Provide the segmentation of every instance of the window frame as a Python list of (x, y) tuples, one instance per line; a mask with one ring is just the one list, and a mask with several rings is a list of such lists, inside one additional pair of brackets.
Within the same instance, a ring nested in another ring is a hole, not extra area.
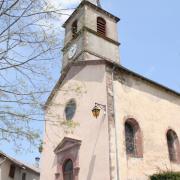
[[(124, 129), (125, 133), (124, 131), (125, 143), (125, 148), (127, 157), (138, 158), (143, 158), (143, 139), (141, 130), (138, 122), (133, 118), (129, 118), (125, 120), (124, 127)], [(127, 144), (126, 140), (127, 140), (126, 134), (126, 130), (125, 127), (126, 123), (130, 125), (133, 129), (134, 133), (133, 137), (134, 151), (131, 153), (130, 154), (127, 150)]]
[[(79, 180), (79, 173), (80, 169), (79, 164), (79, 152), (81, 144), (82, 141), (77, 139), (73, 139), (68, 137), (64, 137), (63, 139), (55, 149), (54, 152), (58, 160), (57, 167), (57, 172), (55, 174), (55, 179), (62, 180), (63, 180), (63, 169), (64, 161), (65, 163), (68, 159), (72, 160), (73, 164), (73, 180)], [(68, 145), (68, 146), (65, 145), (69, 144)]]
[[(166, 134), (167, 145), (169, 158), (170, 162), (175, 163), (180, 163), (180, 146), (178, 137), (175, 131), (171, 129), (169, 129)], [(169, 142), (170, 138), (173, 142)]]

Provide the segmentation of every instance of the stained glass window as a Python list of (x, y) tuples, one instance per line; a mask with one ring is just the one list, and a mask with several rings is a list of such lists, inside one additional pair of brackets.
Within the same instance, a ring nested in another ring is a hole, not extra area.
[(73, 117), (75, 113), (76, 109), (76, 102), (74, 100), (70, 100), (67, 104), (65, 108), (65, 114), (66, 120), (72, 120)]
[(170, 129), (167, 133), (167, 142), (168, 146), (169, 156), (170, 161), (178, 161), (178, 155), (179, 147), (179, 143), (178, 138), (175, 132), (171, 130)]
[(135, 131), (133, 127), (130, 123), (126, 122), (125, 125), (125, 136), (126, 146), (126, 150), (127, 154), (134, 155), (135, 153)]

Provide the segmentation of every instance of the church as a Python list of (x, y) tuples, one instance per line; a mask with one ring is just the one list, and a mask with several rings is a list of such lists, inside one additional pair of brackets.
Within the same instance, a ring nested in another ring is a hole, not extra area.
[(99, 1), (95, 0), (83, 0), (63, 25), (65, 29), (65, 35), (63, 53), (63, 60), (61, 76), (50, 95), (45, 105), (45, 131), (42, 156), (41, 159), (41, 180), (148, 180), (149, 176), (160, 171), (180, 171), (180, 146), (179, 142), (180, 134), (180, 93), (146, 78), (126, 68), (121, 65), (119, 48), (117, 24), (120, 19), (102, 8)]

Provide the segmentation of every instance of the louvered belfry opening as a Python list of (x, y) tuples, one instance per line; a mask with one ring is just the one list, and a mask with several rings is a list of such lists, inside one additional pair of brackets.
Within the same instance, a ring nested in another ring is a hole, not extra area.
[(75, 20), (72, 25), (72, 38), (75, 38), (77, 35), (77, 20)]
[(102, 36), (106, 36), (106, 22), (103, 18), (99, 17), (97, 19), (97, 33)]

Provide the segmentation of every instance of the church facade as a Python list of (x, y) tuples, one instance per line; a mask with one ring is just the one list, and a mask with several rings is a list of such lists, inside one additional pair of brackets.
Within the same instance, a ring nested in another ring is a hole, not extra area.
[(98, 1), (83, 0), (77, 8), (64, 24), (65, 32), (65, 36), (63, 52), (63, 66), (61, 76), (47, 101), (45, 108), (45, 132), (44, 143), (41, 161), (41, 180), (148, 180), (149, 176), (160, 171), (172, 170), (173, 171), (180, 171), (180, 147), (179, 143), (180, 131), (180, 93), (174, 91), (127, 69), (120, 65), (119, 48), (117, 25), (119, 18), (102, 9)]

